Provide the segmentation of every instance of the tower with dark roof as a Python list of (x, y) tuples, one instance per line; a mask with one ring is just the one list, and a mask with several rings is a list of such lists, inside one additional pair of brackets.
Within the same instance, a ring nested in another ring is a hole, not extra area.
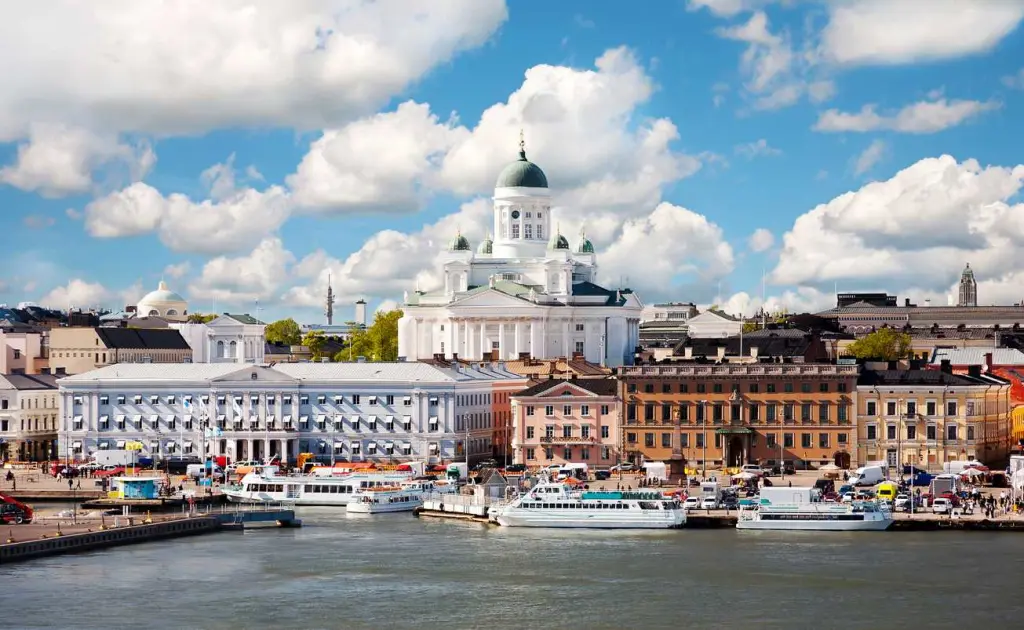
[(962, 273), (959, 285), (959, 291), (958, 306), (963, 307), (977, 307), (977, 285), (973, 271), (968, 263)]

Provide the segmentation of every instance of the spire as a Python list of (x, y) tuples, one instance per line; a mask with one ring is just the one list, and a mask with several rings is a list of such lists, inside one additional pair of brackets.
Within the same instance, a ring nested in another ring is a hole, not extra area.
[(331, 275), (329, 271), (328, 278), (328, 286), (325, 303), (325, 314), (327, 325), (333, 325), (333, 319), (334, 311), (333, 307), (335, 300), (331, 280)]
[(520, 127), (520, 139), (519, 143), (520, 151), (519, 156), (520, 154), (520, 160), (525, 161), (527, 160), (526, 156), (524, 130)]

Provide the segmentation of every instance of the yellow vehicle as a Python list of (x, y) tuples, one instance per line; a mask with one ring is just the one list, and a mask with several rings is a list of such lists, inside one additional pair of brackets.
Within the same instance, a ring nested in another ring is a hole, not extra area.
[(880, 499), (887, 499), (890, 501), (894, 501), (898, 493), (898, 487), (895, 483), (889, 482), (883, 482), (878, 486), (876, 495)]

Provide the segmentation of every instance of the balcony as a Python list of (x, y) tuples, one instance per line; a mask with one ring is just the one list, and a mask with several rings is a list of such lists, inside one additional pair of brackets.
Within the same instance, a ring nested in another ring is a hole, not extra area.
[(575, 437), (553, 436), (544, 435), (540, 437), (540, 444), (581, 445), (590, 445), (598, 443), (598, 439), (595, 437)]

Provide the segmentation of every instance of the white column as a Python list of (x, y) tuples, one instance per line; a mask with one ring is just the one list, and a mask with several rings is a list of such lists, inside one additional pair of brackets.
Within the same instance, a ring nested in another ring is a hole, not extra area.
[(462, 347), (463, 354), (461, 355), (468, 359), (470, 354), (470, 330), (472, 326), (469, 321), (465, 321), (463, 325), (464, 331), (464, 347)]
[(514, 327), (514, 341), (513, 345), (515, 354), (514, 359), (518, 359), (521, 352), (521, 336), (522, 338), (521, 322), (516, 320)]
[(563, 337), (563, 348), (564, 354), (567, 360), (571, 356), (570, 349), (570, 323), (566, 320), (563, 324), (563, 329), (562, 333)]
[(486, 320), (480, 322), (480, 333), (479, 342), (480, 346), (479, 357), (481, 361), (484, 359), (485, 353), (489, 352), (490, 348), (487, 347), (486, 334)]
[(454, 320), (450, 320), (450, 342), (448, 352), (449, 355), (460, 354), (459, 343), (459, 322), (453, 319)]
[(504, 322), (499, 323), (498, 342), (498, 360), (505, 360), (507, 347), (505, 343), (505, 326)]
[(547, 339), (547, 324), (546, 320), (539, 320), (539, 358), (548, 358), (548, 350), (546, 345)]
[(529, 323), (530, 347), (530, 352), (531, 358), (538, 358), (541, 356), (538, 350), (538, 329), (537, 320), (531, 319)]

